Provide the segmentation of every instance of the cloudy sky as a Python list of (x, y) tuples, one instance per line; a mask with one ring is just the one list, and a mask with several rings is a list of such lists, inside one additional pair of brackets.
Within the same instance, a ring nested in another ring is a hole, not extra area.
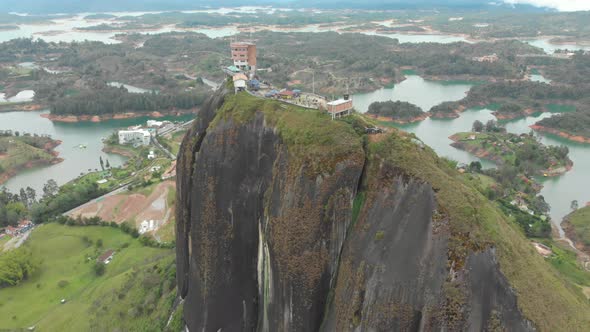
[(504, 2), (509, 3), (531, 4), (536, 6), (540, 6), (554, 8), (561, 11), (571, 11), (586, 10), (590, 10), (590, 0), (504, 0)]

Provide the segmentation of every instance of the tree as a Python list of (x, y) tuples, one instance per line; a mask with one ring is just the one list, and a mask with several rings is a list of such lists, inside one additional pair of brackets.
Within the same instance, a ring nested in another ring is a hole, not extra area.
[(52, 197), (56, 195), (59, 191), (59, 187), (54, 179), (49, 179), (45, 185), (43, 187), (43, 199), (47, 199)]
[(477, 132), (482, 132), (484, 128), (484, 124), (481, 121), (477, 120), (473, 123), (472, 131)]
[(103, 241), (102, 239), (98, 239), (96, 242), (96, 246), (97, 248), (101, 248), (103, 245)]
[(470, 171), (478, 173), (481, 172), (482, 168), (482, 165), (480, 161), (474, 161), (470, 163), (469, 167)]
[(100, 165), (103, 172), (105, 169), (104, 164), (104, 162), (101, 155), (99, 158)]
[(36, 193), (35, 189), (34, 189), (29, 186), (25, 189), (27, 196), (28, 202), (28, 206), (29, 208), (34, 204), (36, 203)]
[(497, 128), (497, 122), (494, 120), (488, 120), (485, 125), (485, 131), (488, 132), (495, 132)]
[(111, 168), (108, 158), (106, 161), (106, 168), (109, 169)]
[(98, 276), (102, 276), (105, 272), (105, 264), (101, 262), (96, 262), (93, 268), (94, 273)]
[(23, 188), (21, 188), (19, 193), (20, 199), (21, 202), (26, 205), (29, 206), (28, 201), (27, 195), (25, 189)]
[(579, 204), (577, 200), (572, 200), (570, 207), (573, 211), (577, 210), (579, 206)]

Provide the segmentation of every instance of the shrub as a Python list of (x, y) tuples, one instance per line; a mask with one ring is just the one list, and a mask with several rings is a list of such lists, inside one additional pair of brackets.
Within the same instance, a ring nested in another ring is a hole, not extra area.
[(97, 276), (101, 276), (105, 273), (106, 269), (106, 268), (105, 264), (101, 263), (102, 262), (98, 262), (94, 265), (93, 269), (95, 273)]
[(58, 285), (59, 288), (64, 288), (68, 286), (69, 284), (70, 283), (66, 280), (60, 280), (57, 285)]

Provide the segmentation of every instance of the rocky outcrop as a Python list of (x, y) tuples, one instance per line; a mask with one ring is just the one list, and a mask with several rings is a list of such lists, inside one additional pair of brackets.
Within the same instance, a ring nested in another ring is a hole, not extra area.
[[(184, 318), (189, 331), (352, 331), (413, 330), (532, 331), (535, 326), (522, 314), (515, 291), (501, 270), (493, 242), (474, 240), (475, 236), (453, 220), (466, 215), (478, 220), (475, 210), (459, 204), (459, 213), (448, 211), (455, 203), (439, 196), (465, 187), (443, 188), (397, 163), (393, 150), (377, 142), (363, 143), (362, 137), (340, 122), (326, 119), (321, 126), (323, 132), (314, 132), (314, 121), (325, 119), (320, 114), (291, 112), (288, 107), (274, 101), (257, 100), (247, 94), (226, 96), (225, 87), (208, 101), (182, 144), (177, 167), (177, 277), (179, 293), (184, 300)], [(395, 136), (387, 139), (422, 153), (406, 136)], [(432, 164), (445, 182), (450, 175)], [(472, 200), (471, 195), (462, 195), (462, 199)]]

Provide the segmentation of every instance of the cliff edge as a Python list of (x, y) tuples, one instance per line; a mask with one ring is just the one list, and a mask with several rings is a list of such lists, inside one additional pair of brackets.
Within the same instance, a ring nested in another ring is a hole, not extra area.
[(274, 101), (255, 98), (245, 93), (232, 94), (224, 87), (207, 101), (182, 145), (178, 163), (177, 194), (177, 275), (179, 294), (184, 300), (184, 319), (189, 331), (265, 331), (464, 330), (483, 331), (582, 330), (590, 325), (588, 302), (565, 284), (496, 208), (413, 136), (397, 131), (369, 137), (364, 134), (363, 117), (354, 115), (343, 121), (331, 121), (327, 115)]

